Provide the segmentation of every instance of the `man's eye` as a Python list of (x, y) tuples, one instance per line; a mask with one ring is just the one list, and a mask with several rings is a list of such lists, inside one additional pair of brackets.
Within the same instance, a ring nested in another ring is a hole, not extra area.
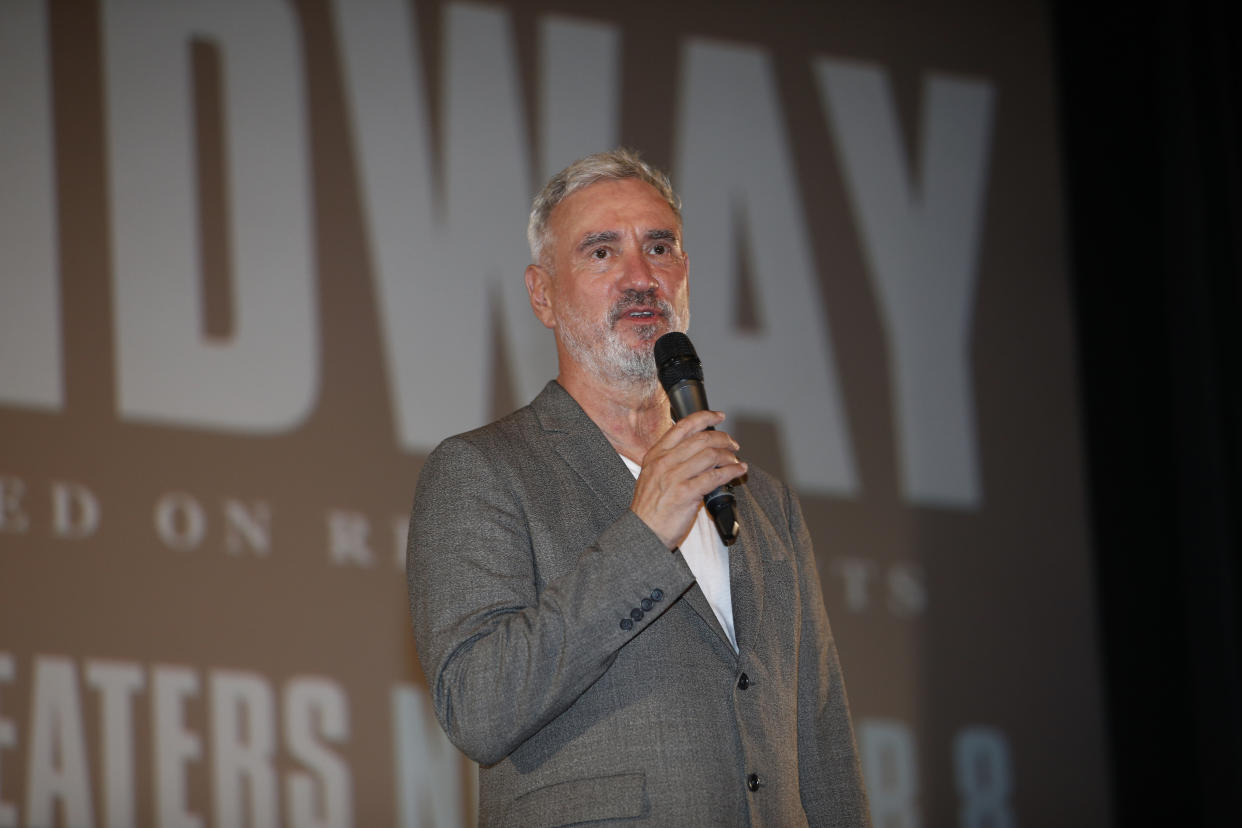
[(665, 255), (668, 251), (668, 247), (663, 244), (657, 244), (652, 247), (652, 252), (656, 255)]
[(608, 252), (606, 248), (598, 248), (593, 250), (591, 255), (597, 259), (604, 259), (608, 257)]

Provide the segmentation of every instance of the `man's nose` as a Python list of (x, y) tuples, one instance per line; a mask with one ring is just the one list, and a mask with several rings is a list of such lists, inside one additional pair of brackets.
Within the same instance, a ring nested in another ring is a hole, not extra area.
[(639, 291), (646, 291), (656, 287), (659, 283), (652, 265), (644, 255), (628, 256), (621, 274), (620, 287), (624, 289), (631, 289)]

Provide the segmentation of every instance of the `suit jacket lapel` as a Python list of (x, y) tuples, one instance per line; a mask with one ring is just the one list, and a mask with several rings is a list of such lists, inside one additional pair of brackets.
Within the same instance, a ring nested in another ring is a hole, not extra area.
[(754, 532), (756, 516), (751, 509), (752, 503), (744, 485), (735, 487), (735, 492), (740, 530), (736, 542), (729, 549), (730, 592), (733, 612), (734, 631), (740, 653), (744, 647), (754, 647), (754, 627), (759, 616), (758, 597), (758, 557), (761, 550), (755, 547), (758, 534)]
[(540, 424), (558, 453), (565, 461), (596, 494), (604, 504), (617, 513), (629, 507), (633, 497), (634, 479), (616, 451), (599, 428), (562, 386), (553, 379), (531, 404)]
[(696, 581), (684, 595), (684, 598), (702, 619), (717, 635), (724, 649), (733, 654), (732, 644), (729, 640), (727, 634), (721, 625), (701, 588)]
[(749, 497), (744, 486), (738, 486), (735, 490), (737, 505), (737, 515), (741, 530), (735, 543), (728, 548), (729, 564), (730, 598), (733, 615), (734, 634), (738, 645), (738, 652), (734, 651), (726, 632), (716, 616), (700, 587), (696, 582), (685, 595), (686, 600), (717, 634), (730, 658), (736, 659), (743, 647), (751, 643), (753, 628), (758, 611), (757, 576), (755, 558), (759, 551), (755, 546), (756, 533), (748, 530), (753, 516)]
[[(563, 387), (553, 379), (531, 404), (541, 426), (562, 458), (597, 495), (604, 505), (618, 513), (631, 505), (634, 489), (634, 478), (604, 434)], [(742, 641), (739, 620), (742, 613), (753, 613), (754, 598), (753, 572), (747, 559), (746, 507), (739, 506), (743, 530), (730, 552), (730, 577), (735, 629), (740, 648)], [(683, 596), (693, 609), (717, 634), (730, 654), (734, 655), (728, 637), (696, 581)], [(743, 496), (738, 499), (740, 505), (747, 499)]]

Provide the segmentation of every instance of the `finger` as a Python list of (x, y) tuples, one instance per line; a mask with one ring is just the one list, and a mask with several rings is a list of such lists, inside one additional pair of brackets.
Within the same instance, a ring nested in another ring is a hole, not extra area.
[(748, 464), (743, 461), (713, 467), (704, 471), (690, 480), (698, 492), (699, 496), (703, 496), (717, 488), (745, 475), (748, 470)]
[[(699, 419), (692, 421), (684, 420), (672, 428), (653, 445), (651, 451), (658, 453), (667, 452), (683, 444), (717, 445), (737, 445), (729, 433), (715, 429), (713, 424), (722, 421), (722, 417), (718, 419), (711, 418)], [(716, 412), (701, 412), (710, 415)]]
[(739, 471), (742, 463), (730, 446), (705, 448), (680, 456), (675, 455), (682, 447), (678, 447), (673, 453), (660, 458), (649, 466), (653, 480), (665, 480), (665, 486), (676, 488), (686, 484), (690, 488), (699, 488), (698, 478), (719, 468), (732, 470), (735, 476), (744, 472)]
[(709, 469), (736, 464), (740, 462), (736, 454), (736, 444), (731, 442), (725, 445), (705, 446), (687, 455), (678, 462), (677, 466), (685, 477), (692, 477)]
[(676, 488), (676, 500), (689, 506), (695, 504), (712, 491), (736, 479), (745, 475), (748, 470), (748, 465), (743, 462), (716, 467), (705, 470), (699, 474), (684, 480)]
[(725, 415), (721, 412), (708, 410), (704, 410), (688, 415), (677, 422), (664, 436), (662, 440), (670, 440), (674, 442), (684, 439), (687, 435), (714, 427), (725, 419)]
[[(695, 473), (708, 466), (726, 462), (737, 462), (731, 453), (736, 452), (740, 446), (727, 432), (713, 431), (701, 431), (687, 436), (679, 442), (667, 446), (659, 445), (653, 447), (643, 459), (643, 468), (655, 467), (669, 469), (687, 464), (695, 465)], [(719, 456), (721, 452), (730, 453), (730, 459), (708, 463), (709, 459)]]

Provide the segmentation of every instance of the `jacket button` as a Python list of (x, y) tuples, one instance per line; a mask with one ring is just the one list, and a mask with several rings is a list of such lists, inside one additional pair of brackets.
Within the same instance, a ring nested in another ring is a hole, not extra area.
[(737, 687), (742, 690), (747, 690), (750, 685), (750, 681), (746, 673), (742, 673), (738, 680)]
[(658, 588), (655, 589), (654, 588), (650, 594), (651, 600), (659, 602), (658, 601), (662, 600), (664, 594), (662, 590)]
[(747, 777), (747, 788), (752, 792), (757, 791), (763, 784), (762, 779), (757, 774), (753, 773)]
[(640, 603), (641, 609), (645, 611), (650, 611), (654, 605), (654, 601), (649, 598), (643, 598)]
[(622, 618), (620, 621), (620, 628), (623, 630), (628, 631), (632, 629), (634, 625), (632, 620), (629, 618)]
[(641, 620), (644, 614), (642, 610), (638, 608), (633, 608), (630, 612), (630, 617), (633, 621), (637, 621)]

